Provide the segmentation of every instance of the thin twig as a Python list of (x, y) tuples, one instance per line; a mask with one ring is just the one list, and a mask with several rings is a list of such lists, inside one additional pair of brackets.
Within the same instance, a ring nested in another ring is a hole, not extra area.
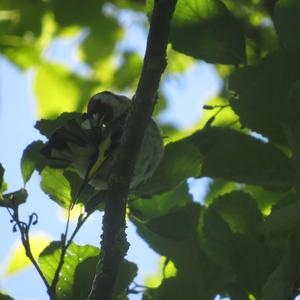
[(177, 0), (155, 0), (153, 10), (142, 72), (131, 108), (128, 115), (118, 154), (114, 162), (109, 180), (105, 209), (105, 214), (103, 220), (103, 232), (101, 244), (101, 250), (91, 291), (88, 300), (94, 300), (98, 299), (105, 300), (111, 300), (120, 264), (127, 252), (129, 246), (125, 234), (126, 222), (125, 218), (127, 199), (129, 191), (129, 187), (135, 164), (143, 138), (145, 130), (151, 118), (155, 103), (160, 80), (166, 66), (166, 49), (168, 41), (171, 20), (176, 4)]
[(50, 299), (55, 296), (57, 283), (58, 283), (59, 277), (60, 272), (64, 263), (64, 259), (66, 251), (66, 241), (68, 233), (69, 226), (70, 220), (71, 209), (69, 207), (68, 212), (68, 213), (66, 225), (64, 234), (62, 234), (61, 239), (61, 252), (58, 265), (55, 271), (55, 272), (51, 285), (51, 292)]
[(23, 247), (24, 247), (26, 256), (27, 256), (40, 276), (46, 287), (49, 295), (50, 290), (50, 286), (42, 271), (34, 257), (31, 250), (30, 240), (29, 236), (29, 232), (30, 226), (29, 226), (25, 223), (21, 221), (20, 222), (19, 216), (18, 207), (14, 208), (14, 212), (13, 215), (9, 209), (7, 209), (10, 215), (18, 228), (21, 235), (21, 240)]
[(61, 243), (61, 253), (58, 265), (57, 267), (50, 287), (51, 295), (49, 293), (50, 299), (50, 300), (55, 299), (56, 289), (59, 279), (59, 275), (63, 266), (64, 262), (65, 255), (75, 236), (90, 215), (91, 214), (87, 214), (84, 218), (82, 218), (82, 214), (79, 216), (78, 221), (76, 227), (70, 237), (68, 241), (67, 239), (68, 231), (69, 227), (71, 210), (68, 210), (68, 214), (65, 231), (64, 235), (62, 236)]

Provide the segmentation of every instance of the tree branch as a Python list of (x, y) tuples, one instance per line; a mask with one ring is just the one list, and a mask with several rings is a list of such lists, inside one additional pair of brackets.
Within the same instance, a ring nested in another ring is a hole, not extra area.
[(94, 300), (98, 299), (105, 300), (111, 300), (120, 264), (127, 252), (129, 245), (126, 239), (126, 235), (125, 231), (126, 225), (126, 206), (130, 183), (133, 173), (135, 164), (143, 138), (145, 130), (151, 118), (155, 103), (160, 80), (166, 66), (166, 50), (167, 46), (171, 20), (176, 4), (177, 0), (155, 0), (151, 21), (143, 67), (141, 75), (133, 102), (127, 118), (126, 124), (119, 151), (113, 166), (111, 175), (109, 181), (109, 185), (103, 222), (103, 232), (101, 246), (101, 251), (91, 291), (88, 300)]

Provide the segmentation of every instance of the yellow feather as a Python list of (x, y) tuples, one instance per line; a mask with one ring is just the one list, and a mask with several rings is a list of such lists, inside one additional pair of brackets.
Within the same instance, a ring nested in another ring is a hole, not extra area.
[(89, 178), (91, 178), (98, 170), (99, 169), (106, 158), (105, 153), (109, 148), (111, 145), (111, 140), (109, 135), (104, 141), (99, 144), (98, 149), (98, 155), (97, 159), (95, 163), (89, 172), (88, 177)]

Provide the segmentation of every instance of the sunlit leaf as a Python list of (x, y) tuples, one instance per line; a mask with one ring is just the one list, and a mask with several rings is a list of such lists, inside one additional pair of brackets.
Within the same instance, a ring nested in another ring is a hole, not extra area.
[[(65, 255), (64, 260), (64, 264), (61, 270), (57, 286), (57, 293), (58, 299), (74, 299), (76, 298), (71, 298), (72, 294), (72, 289), (74, 278), (75, 271), (78, 265), (83, 262), (86, 258), (91, 257), (97, 256), (99, 253), (99, 249), (90, 245), (79, 246), (72, 242)], [(55, 241), (45, 248), (41, 253), (38, 260), (39, 264), (48, 283), (52, 282), (55, 272), (60, 260), (61, 252), (61, 241)]]
[(237, 189), (237, 185), (239, 184), (232, 182), (228, 182), (220, 179), (216, 179), (211, 182), (210, 182), (208, 186), (207, 191), (204, 197), (204, 200), (207, 205), (210, 205), (214, 200), (216, 198)]
[(179, 74), (189, 69), (195, 62), (195, 60), (191, 57), (179, 52), (175, 51), (170, 47), (168, 50), (167, 57), (168, 55), (168, 60), (167, 71), (171, 73), (171, 74), (174, 73)]
[(69, 207), (71, 200), (71, 188), (70, 183), (65, 177), (62, 169), (54, 169), (49, 167), (45, 167), (41, 173), (42, 180), (41, 181), (41, 187), (44, 192), (54, 201), (59, 205), (65, 208)]
[[(30, 266), (32, 266), (32, 264), (29, 259), (25, 254), (25, 250), (21, 242), (19, 241), (14, 247), (11, 251), (8, 264), (6, 268), (6, 275), (13, 275), (18, 272), (21, 271)], [(30, 234), (30, 245), (32, 253), (35, 259), (37, 259), (37, 258), (40, 253), (50, 241), (50, 239), (48, 235), (44, 233), (37, 233), (33, 234)]]
[[(123, 34), (123, 30), (119, 25), (116, 19), (108, 16), (101, 15), (101, 17), (96, 19), (97, 21), (90, 30), (88, 35), (81, 45), (80, 50), (81, 55), (82, 59), (91, 65), (93, 65), (100, 60), (112, 56), (115, 50), (116, 43), (122, 38)], [(107, 70), (100, 70), (100, 72), (107, 72)]]
[(56, 64), (44, 63), (37, 68), (35, 82), (35, 90), (37, 97), (39, 115), (43, 118), (55, 117), (64, 112), (76, 111), (78, 108), (83, 109), (90, 97), (93, 90), (98, 84), (97, 82), (86, 80), (72, 73), (64, 66)]
[(256, 185), (245, 185), (245, 186), (241, 188), (246, 192), (247, 192), (255, 199), (257, 204), (259, 208), (263, 214), (267, 215), (269, 214), (272, 207), (273, 206), (277, 204), (281, 199), (283, 197), (287, 195), (289, 195), (289, 193), (277, 191), (271, 191), (263, 188), (263, 187)]
[(254, 199), (247, 193), (240, 191), (235, 191), (219, 197), (211, 204), (210, 208), (213, 208), (226, 222), (229, 226), (232, 232), (241, 232), (239, 233), (255, 231), (257, 226), (259, 226), (263, 221), (262, 215), (259, 210)]
[[(12, 37), (0, 37), (0, 48), (2, 53), (13, 63), (17, 65), (20, 69), (24, 70), (30, 67), (32, 67), (40, 63), (41, 59), (40, 60), (41, 51), (34, 43), (30, 43), (20, 38), (16, 39)], [(12, 39), (12, 41), (9, 40)]]
[(216, 113), (218, 115), (214, 117), (214, 119), (212, 123), (213, 126), (226, 127), (230, 126), (232, 128), (240, 128), (240, 124), (239, 124), (237, 115), (234, 112), (228, 104), (228, 99), (218, 96), (219, 97), (214, 97), (208, 100), (205, 105), (212, 108), (213, 109), (203, 109), (203, 112), (199, 123), (197, 124), (198, 128), (203, 128), (210, 120)]
[(147, 275), (144, 281), (145, 281), (145, 285), (149, 288), (153, 288), (157, 287), (161, 284), (162, 280), (168, 278), (175, 277), (177, 273), (177, 270), (173, 262), (169, 260), (169, 259), (165, 257), (161, 257), (160, 261), (159, 262), (159, 266), (157, 270), (156, 274)]

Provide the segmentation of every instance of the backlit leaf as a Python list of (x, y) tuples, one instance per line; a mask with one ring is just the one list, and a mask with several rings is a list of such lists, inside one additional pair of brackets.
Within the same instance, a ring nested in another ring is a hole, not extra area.
[(225, 5), (219, 0), (179, 0), (175, 12), (172, 22), (170, 40), (175, 50), (179, 51), (196, 58), (205, 60), (211, 63), (233, 64), (245, 62), (245, 47), (243, 34), (237, 22), (227, 9)]
[(38, 169), (42, 162), (43, 158), (40, 153), (41, 148), (44, 147), (44, 143), (41, 141), (36, 141), (32, 143), (24, 150), (21, 161), (21, 167), (22, 175), (24, 183), (25, 185), (30, 179), (32, 174), (35, 169)]
[[(32, 266), (32, 264), (28, 257), (26, 256), (24, 247), (20, 241), (18, 241), (18, 242), (14, 247), (10, 253), (9, 261), (7, 266), (6, 269), (6, 274), (10, 276), (15, 274), (16, 273), (21, 271), (30, 266)], [(36, 260), (37, 258), (40, 253), (50, 241), (50, 239), (48, 235), (44, 233), (36, 233), (30, 235), (30, 241), (31, 249), (33, 256), (34, 256)]]
[(44, 192), (54, 201), (59, 205), (65, 208), (69, 207), (71, 200), (71, 188), (70, 183), (65, 177), (62, 169), (54, 169), (49, 167), (45, 167), (41, 173), (42, 180), (41, 181), (41, 187)]

